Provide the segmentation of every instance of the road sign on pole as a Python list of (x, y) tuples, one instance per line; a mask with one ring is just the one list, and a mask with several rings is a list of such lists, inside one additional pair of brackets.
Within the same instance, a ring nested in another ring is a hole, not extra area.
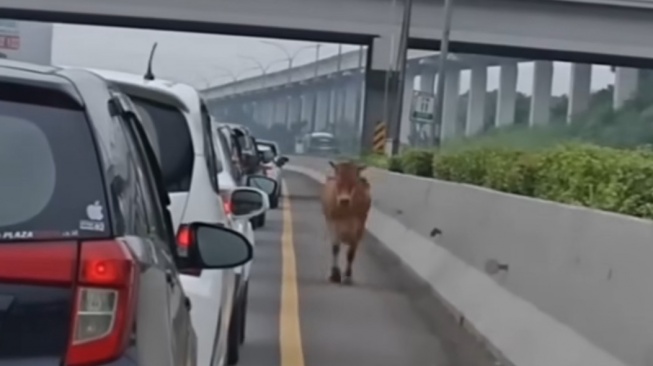
[(434, 122), (435, 104), (435, 94), (421, 91), (414, 91), (413, 94), (410, 113), (410, 121), (418, 123), (425, 123), (430, 124)]

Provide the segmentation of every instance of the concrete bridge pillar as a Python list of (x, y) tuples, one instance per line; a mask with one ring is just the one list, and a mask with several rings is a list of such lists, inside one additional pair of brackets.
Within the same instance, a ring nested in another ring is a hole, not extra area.
[(275, 113), (273, 119), (273, 124), (282, 124), (285, 122), (286, 100), (286, 94), (275, 93), (274, 102), (275, 109)]
[(336, 98), (335, 85), (334, 86), (333, 75), (328, 80), (325, 85), (327, 98), (327, 103), (326, 116), (325, 120), (326, 124), (325, 126), (331, 126), (334, 122)]
[(343, 117), (346, 122), (351, 125), (356, 125), (357, 121), (356, 110), (356, 106), (358, 102), (358, 93), (360, 90), (360, 85), (359, 87), (360, 80), (359, 76), (355, 73), (351, 74), (353, 75), (348, 76), (345, 86), (344, 98), (345, 98)]
[(419, 90), (425, 92), (434, 93), (435, 89), (435, 82), (436, 68), (429, 65), (424, 67), (420, 75), (419, 86)]
[(336, 126), (343, 123), (345, 118), (344, 111), (344, 107), (346, 102), (346, 98), (347, 80), (346, 76), (339, 76), (337, 80), (334, 84), (334, 116), (333, 121)]
[(621, 67), (617, 67), (615, 73), (615, 79), (613, 99), (613, 109), (619, 109), (629, 100), (636, 96), (636, 94), (638, 87), (638, 78), (639, 70), (634, 68)]
[(317, 103), (317, 109), (315, 126), (314, 131), (322, 131), (326, 128), (327, 123), (330, 89), (324, 85), (316, 86), (318, 94)]
[(314, 108), (315, 98), (314, 99), (315, 93), (312, 87), (304, 88), (300, 96), (302, 102), (301, 105), (302, 106), (300, 114), (300, 120), (304, 121), (310, 125), (312, 118), (312, 109)]
[(288, 127), (301, 120), (301, 116), (302, 102), (301, 95), (297, 91), (293, 91), (290, 97), (290, 103), (289, 112), (290, 114)]
[(516, 91), (518, 72), (518, 64), (514, 61), (506, 61), (501, 65), (498, 95), (495, 119), (495, 126), (500, 127), (514, 124), (515, 118), (516, 96)]
[(410, 144), (410, 140), (409, 138), (413, 133), (413, 127), (410, 118), (410, 113), (416, 74), (416, 70), (413, 68), (406, 68), (406, 76), (404, 80), (404, 89), (402, 106), (399, 139), (400, 144)]
[(446, 68), (445, 79), (444, 96), (442, 116), (441, 138), (444, 140), (455, 137), (458, 133), (458, 105), (460, 90), (460, 71), (456, 65), (451, 65)]
[(472, 136), (478, 134), (484, 129), (485, 119), (485, 105), (487, 90), (487, 67), (484, 63), (472, 66), (471, 73), (470, 87), (469, 91), (465, 131), (466, 136)]
[(535, 61), (534, 64), (533, 87), (531, 101), (529, 121), (529, 125), (531, 126), (547, 124), (550, 122), (551, 95), (553, 75), (553, 61)]
[(264, 115), (263, 120), (266, 126), (269, 127), (273, 125), (275, 119), (276, 109), (276, 102), (273, 98), (269, 97), (267, 97), (265, 101)]
[(572, 122), (573, 118), (579, 114), (584, 112), (588, 109), (591, 92), (592, 64), (579, 64), (575, 63), (572, 64), (568, 106), (567, 115), (567, 123)]
[[(389, 111), (386, 105), (384, 105), (384, 100), (396, 100), (398, 92), (397, 71), (391, 71), (390, 63), (391, 61), (390, 55), (393, 55), (393, 45), (391, 34), (385, 34), (380, 37), (374, 38), (371, 45), (368, 49), (368, 55), (366, 58), (365, 89), (364, 95), (365, 95), (362, 130), (361, 137), (361, 152), (366, 153), (371, 152), (373, 131), (377, 122), (382, 121), (389, 122), (392, 111)], [(390, 136), (398, 136), (392, 125), (389, 130)], [(389, 77), (390, 82), (386, 93), (386, 81)]]

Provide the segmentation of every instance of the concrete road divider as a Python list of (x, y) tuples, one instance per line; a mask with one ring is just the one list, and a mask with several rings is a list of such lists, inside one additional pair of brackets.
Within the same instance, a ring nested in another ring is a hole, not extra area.
[[(411, 176), (370, 168), (365, 173), (372, 184), (374, 206), (370, 214), (368, 230), (420, 278), (425, 281), (461, 322), (485, 341), (494, 353), (508, 364), (519, 366), (636, 366), (653, 365), (653, 291), (650, 284), (653, 277), (653, 226), (650, 221), (508, 194), (473, 186)], [(321, 183), (330, 172), (328, 160), (293, 156), (285, 169), (301, 173)]]

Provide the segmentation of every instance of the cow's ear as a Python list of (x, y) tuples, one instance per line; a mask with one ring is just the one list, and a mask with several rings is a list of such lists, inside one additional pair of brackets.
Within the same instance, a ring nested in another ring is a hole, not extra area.
[(330, 166), (335, 170), (336, 169), (336, 165), (333, 161), (329, 161)]

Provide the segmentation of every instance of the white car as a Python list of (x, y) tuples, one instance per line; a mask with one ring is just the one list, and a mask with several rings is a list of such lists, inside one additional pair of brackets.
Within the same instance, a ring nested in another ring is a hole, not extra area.
[[(227, 196), (228, 192), (240, 186), (244, 181), (240, 171), (235, 165), (230, 145), (228, 141), (229, 137), (228, 132), (221, 128), (217, 122), (212, 119), (212, 131), (217, 159), (218, 164), (218, 180), (225, 204), (225, 208), (228, 214), (232, 213)], [(240, 339), (241, 344), (245, 339), (246, 321), (250, 272), (252, 261), (251, 261), (240, 267), (236, 268), (237, 280), (237, 302), (240, 304), (238, 314), (238, 320), (241, 325)], [(234, 229), (242, 234), (249, 239), (250, 243), (255, 247), (255, 237), (253, 228), (249, 219), (234, 218)], [(269, 201), (266, 194), (266, 204), (269, 208)]]
[[(154, 79), (149, 81), (141, 75), (90, 69), (129, 97), (136, 109), (161, 165), (163, 180), (171, 199), (170, 210), (178, 241), (178, 255), (183, 258), (187, 224), (197, 221), (223, 225), (235, 229), (233, 215), (227, 214), (220, 192), (216, 155), (212, 141), (210, 116), (204, 102), (194, 87), (184, 84)], [(197, 335), (198, 343), (197, 365), (221, 366), (238, 362), (240, 322), (234, 319), (238, 312), (235, 301), (236, 289), (236, 274), (234, 269), (224, 270), (207, 270), (190, 273), (185, 272), (180, 276), (182, 285), (191, 300), (191, 319)], [(233, 201), (238, 197), (254, 194), (266, 196), (261, 190), (247, 187), (233, 188), (228, 196)], [(260, 214), (266, 210), (265, 206), (243, 213), (242, 218), (246, 219)], [(262, 198), (266, 205), (268, 199)]]

